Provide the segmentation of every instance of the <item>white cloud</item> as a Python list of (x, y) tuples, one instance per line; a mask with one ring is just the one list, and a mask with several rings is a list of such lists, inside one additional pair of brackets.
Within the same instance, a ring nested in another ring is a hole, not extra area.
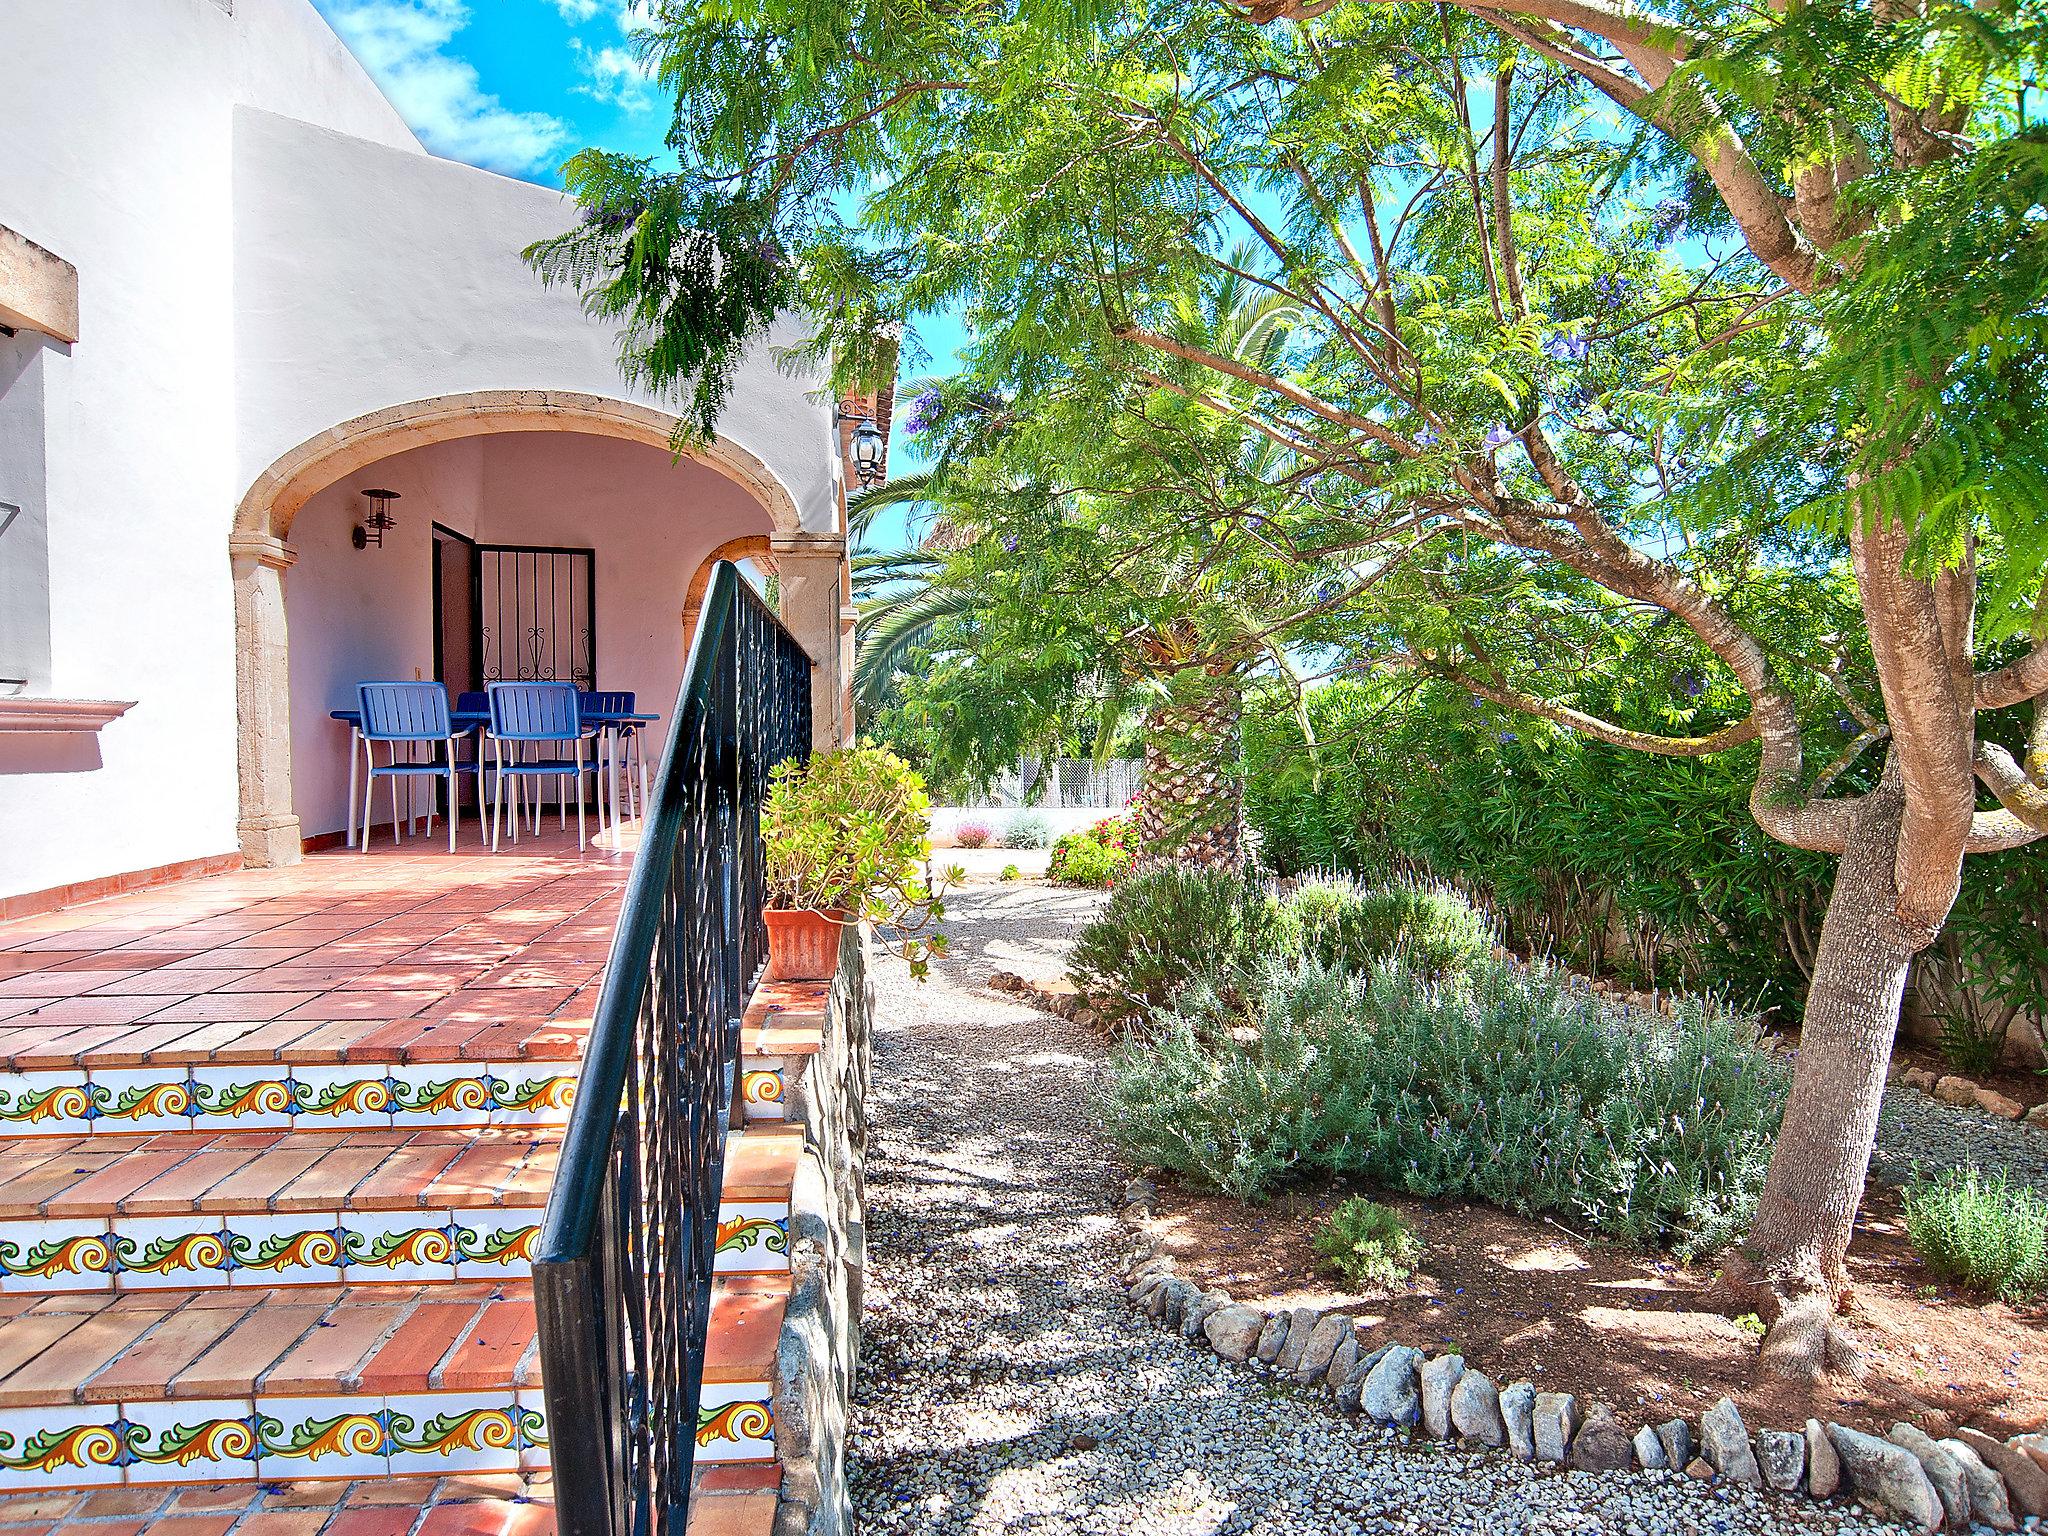
[(509, 110), (496, 95), (483, 91), (475, 68), (447, 47), (470, 18), (463, 0), (328, 0), (328, 18), (423, 141), (434, 152), (486, 168), (514, 174), (547, 167), (570, 138), (568, 126), (548, 113)]
[(601, 0), (550, 0), (560, 13), (563, 19), (573, 25), (588, 21), (597, 13)]
[(592, 48), (577, 39), (571, 41), (586, 82), (573, 88), (576, 92), (635, 113), (651, 110), (658, 101), (658, 90), (652, 71), (634, 47), (613, 45)]

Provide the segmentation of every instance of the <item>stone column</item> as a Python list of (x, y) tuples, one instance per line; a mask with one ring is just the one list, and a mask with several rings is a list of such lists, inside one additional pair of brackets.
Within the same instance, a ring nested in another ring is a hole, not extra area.
[(852, 635), (844, 620), (850, 589), (843, 536), (835, 534), (777, 536), (771, 544), (779, 586), (781, 619), (813, 659), (813, 749), (826, 752), (852, 743), (853, 719), (850, 699)]
[(288, 648), (282, 574), (296, 558), (280, 539), (265, 533), (235, 533), (230, 540), (234, 588), (239, 788), (238, 834), (244, 862), (254, 868), (296, 863), (302, 856), (301, 828), (292, 808)]

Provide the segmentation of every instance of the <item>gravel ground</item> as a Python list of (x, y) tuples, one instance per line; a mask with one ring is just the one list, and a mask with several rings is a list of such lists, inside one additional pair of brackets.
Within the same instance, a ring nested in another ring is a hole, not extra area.
[(874, 1132), (868, 1167), (868, 1310), (850, 1459), (861, 1532), (1114, 1533), (1118, 1536), (1306, 1536), (1352, 1532), (1542, 1533), (1895, 1532), (1898, 1528), (1844, 1509), (1715, 1489), (1675, 1477), (1542, 1473), (1500, 1456), (1473, 1456), (1430, 1443), (1409, 1444), (1158, 1330), (1129, 1306), (1117, 1275), (1133, 1244), (1113, 1212), (1125, 1175), (1090, 1123), (1082, 1096), (1103, 1049), (1087, 1032), (981, 988), (991, 967), (1052, 976), (1090, 897), (1038, 887), (965, 890), (948, 903), (955, 953), (915, 990), (892, 961), (880, 974)]
[(2025, 1182), (2048, 1197), (2048, 1132), (2008, 1121), (1978, 1109), (1943, 1104), (1917, 1089), (1894, 1085), (1885, 1095), (1873, 1163), (1874, 1176), (1894, 1184), (1907, 1184), (1917, 1171), (1930, 1174), (1944, 1167), (1974, 1165), (1987, 1170), (2004, 1169), (2015, 1182)]

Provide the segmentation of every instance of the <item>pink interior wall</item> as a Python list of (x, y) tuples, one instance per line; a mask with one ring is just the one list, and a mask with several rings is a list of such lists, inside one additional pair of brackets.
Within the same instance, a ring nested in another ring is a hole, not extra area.
[[(513, 433), (456, 440), (401, 453), (357, 472), (309, 501), (287, 538), (298, 559), (284, 577), (290, 650), (294, 803), (306, 836), (340, 830), (347, 815), (347, 729), (327, 717), (330, 708), (353, 707), (358, 681), (433, 676), (432, 525), (438, 523), (482, 543), (592, 547), (595, 551), (597, 686), (635, 691), (642, 709), (671, 713), (684, 662), (679, 620), (689, 579), (706, 554), (729, 539), (770, 530), (768, 514), (745, 490), (708, 468), (674, 461), (664, 448), (573, 433)], [(401, 492), (383, 548), (353, 549), (349, 533), (368, 509), (359, 492), (374, 485)], [(666, 732), (658, 727), (649, 740), (650, 761), (658, 754)]]

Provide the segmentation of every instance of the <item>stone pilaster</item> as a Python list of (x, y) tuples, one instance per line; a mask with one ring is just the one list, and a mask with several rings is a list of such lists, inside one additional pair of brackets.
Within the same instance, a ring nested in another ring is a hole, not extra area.
[(780, 599), (780, 617), (813, 660), (813, 743), (816, 750), (827, 751), (851, 744), (853, 734), (851, 635), (842, 618), (851, 601), (843, 536), (818, 535), (777, 536), (772, 542)]
[(281, 540), (267, 533), (237, 533), (230, 537), (236, 634), (239, 795), (238, 835), (244, 861), (254, 868), (296, 863), (302, 855), (301, 828), (292, 808), (288, 641), (282, 575), (296, 558)]

